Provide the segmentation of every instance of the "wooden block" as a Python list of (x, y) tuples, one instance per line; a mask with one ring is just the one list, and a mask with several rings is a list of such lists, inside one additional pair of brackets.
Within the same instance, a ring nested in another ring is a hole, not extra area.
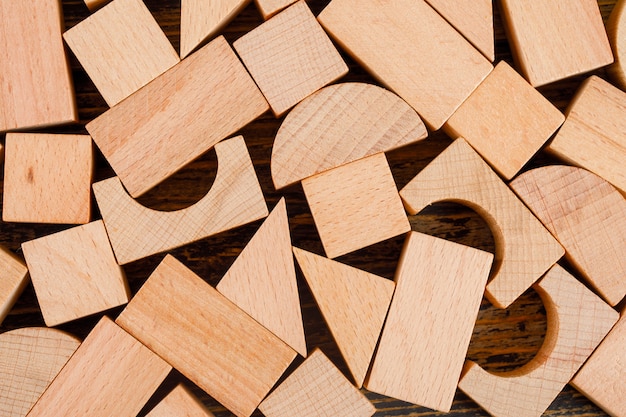
[(303, 357), (307, 357), (307, 351), (291, 244), (286, 204), (283, 197), (218, 284), (216, 288), (219, 292), (286, 343)]
[(533, 360), (522, 367), (513, 371), (496, 374), (487, 372), (474, 362), (467, 362), (463, 374), (458, 387), (494, 417), (540, 417), (617, 321), (619, 314), (557, 264), (534, 287), (541, 297), (547, 312), (548, 321), (546, 337), (542, 346)]
[(504, 179), (512, 179), (522, 168), (541, 148), (544, 144), (562, 124), (565, 118), (561, 112), (523, 79), (518, 73), (505, 62), (501, 61), (482, 83), (459, 108), (444, 125), (444, 130), (453, 138), (463, 137)]
[(117, 323), (128, 331), (193, 382), (239, 417), (251, 415), (296, 356), (296, 352), (171, 256), (167, 255), (118, 318)]
[(154, 408), (145, 417), (215, 417), (184, 385), (179, 384)]
[(8, 250), (0, 245), (0, 325), (8, 314), (12, 307), (19, 297), (29, 281), (28, 276), (28, 271), (25, 264)]
[(87, 337), (69, 361), (29, 413), (28, 417), (60, 416), (121, 417), (135, 417), (172, 369), (170, 366), (105, 316), (100, 321)]
[(383, 326), (395, 287), (392, 281), (294, 247), (293, 251), (300, 267), (319, 308), (337, 344), (357, 386), (362, 386)]
[(449, 412), (479, 309), (493, 259), (492, 254), (420, 233), (411, 232), (406, 241), (395, 276), (396, 288), (375, 358), (365, 386), (369, 390), (441, 411)]
[(374, 407), (362, 393), (354, 387), (321, 351), (317, 347), (304, 362), (261, 403), (259, 409), (267, 417), (289, 417), (294, 416), (305, 417), (328, 416), (357, 417), (371, 417), (376, 411)]
[(349, 71), (347, 66), (317, 21), (305, 2), (301, 0), (235, 41), (233, 45), (235, 49), (267, 100), (276, 116), (280, 116), (307, 96), (344, 75)]
[(502, 0), (500, 3), (503, 20), (511, 48), (518, 67), (529, 82), (534, 86), (539, 86), (575, 75), (585, 73), (612, 63), (613, 57), (598, 5), (597, 0), (565, 1), (550, 1)]
[[(402, 206), (393, 177), (384, 152), (373, 155), (302, 180), (302, 186), (327, 256), (334, 258), (410, 231), (410, 224)], [(368, 219), (367, 223), (361, 220)]]
[(272, 151), (271, 164), (272, 176), (275, 187), (279, 189), (316, 174), (374, 154), (391, 150), (426, 138), (427, 134), (426, 128), (416, 112), (395, 94), (374, 85), (362, 83), (343, 83), (325, 87), (302, 101), (288, 114), (277, 132)]
[(418, 112), (430, 129), (439, 129), (458, 107), (474, 90), (493, 68), (490, 62), (485, 58), (432, 8), (422, 0), (399, 0), (391, 1), (369, 0), (333, 0), (318, 17), (321, 24), (338, 43), (377, 79), (399, 95)]
[(94, 162), (91, 137), (87, 135), (66, 135), (22, 133), (10, 133), (6, 135), (7, 158), (5, 165), (4, 196), (2, 219), (6, 222), (20, 222), (70, 224), (84, 224), (89, 222), (91, 217), (91, 184), (94, 167)]
[[(131, 96), (88, 124), (87, 129), (131, 195), (137, 197), (260, 115), (268, 109), (267, 103), (249, 75), (225, 39), (220, 36), (191, 56), (184, 60)], [(159, 109), (159, 112), (146, 112), (146, 109)]]
[(102, 7), (106, 4), (111, 0), (84, 0), (86, 5), (91, 12), (93, 12)]
[(139, 204), (129, 196), (117, 177), (104, 180), (93, 185), (94, 194), (107, 229), (118, 263), (122, 265), (161, 252), (175, 248), (265, 217), (268, 213), (267, 206), (243, 138), (239, 136), (220, 143), (215, 146), (218, 163), (217, 173), (211, 190), (194, 205), (178, 211), (166, 212), (149, 209)]
[(255, 0), (258, 9), (266, 21), (268, 19), (280, 11), (292, 4), (296, 2), (296, 0)]
[(127, 303), (130, 297), (130, 291), (122, 268), (118, 265), (112, 252), (103, 222), (99, 220), (88, 224), (63, 231), (23, 243), (22, 248), (45, 323), (50, 327), (110, 309)]
[(409, 214), (416, 214), (431, 204), (442, 201), (450, 201), (466, 205), (476, 211), (487, 223), (492, 232), (496, 246), (495, 263), (485, 294), (496, 307), (506, 308), (524, 292), (564, 255), (564, 250), (560, 244), (470, 146), (462, 139), (458, 139), (436, 158), (399, 192)]
[(614, 57), (614, 64), (609, 67), (607, 71), (613, 81), (622, 89), (626, 89), (626, 32), (624, 32), (626, 29), (626, 1), (622, 0), (618, 0), (613, 9), (606, 25), (608, 35)]

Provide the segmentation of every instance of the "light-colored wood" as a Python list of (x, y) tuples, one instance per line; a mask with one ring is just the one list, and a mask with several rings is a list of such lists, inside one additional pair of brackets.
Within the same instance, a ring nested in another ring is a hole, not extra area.
[(117, 177), (104, 180), (93, 185), (93, 190), (118, 262), (122, 265), (154, 254), (172, 249), (268, 216), (267, 206), (243, 138), (239, 136), (222, 142), (214, 146), (219, 164), (212, 188), (203, 198), (193, 205), (177, 211), (166, 212), (149, 209), (141, 205), (130, 197)]
[(80, 345), (80, 340), (73, 336), (55, 329), (30, 327), (6, 332), (0, 335), (0, 398), (0, 414), (4, 417), (24, 417)]
[(564, 255), (564, 250), (560, 244), (497, 175), (463, 139), (457, 139), (399, 192), (409, 214), (415, 214), (431, 204), (442, 201), (449, 201), (466, 205), (475, 211), (485, 220), (492, 232), (496, 246), (495, 263), (485, 294), (494, 305), (500, 308), (506, 308), (523, 293)]
[(127, 303), (130, 297), (130, 293), (124, 272), (117, 263), (110, 245), (103, 222), (99, 220), (91, 223), (73, 228), (23, 243), (22, 248), (45, 323), (50, 327), (110, 309)]
[(216, 288), (219, 292), (286, 343), (303, 357), (307, 357), (307, 351), (291, 244), (286, 204), (284, 198), (282, 198), (220, 281)]
[(565, 166), (548, 166), (528, 171), (517, 177), (510, 185), (513, 190), (559, 241), (565, 249), (567, 258), (586, 279), (601, 297), (613, 307), (622, 300), (626, 294), (626, 237), (626, 200), (614, 187), (599, 177), (581, 168)]
[(597, 0), (559, 1), (500, 0), (500, 8), (510, 45), (517, 65), (527, 80), (536, 87), (579, 74), (585, 73), (612, 63), (613, 57), (599, 8)]
[(135, 417), (172, 369), (168, 364), (136, 340), (105, 316), (97, 324), (29, 413), (28, 417), (85, 416), (96, 417)]
[(321, 24), (338, 43), (382, 83), (398, 94), (420, 114), (429, 128), (435, 130), (441, 127), (457, 108), (473, 91), (492, 69), (492, 64), (466, 40), (433, 9), (422, 0), (333, 0), (318, 17)]
[(177, 53), (142, 0), (115, 0), (93, 14), (66, 32), (62, 36), (109, 106), (113, 106), (132, 94), (175, 65), (180, 61)]
[(266, 20), (285, 8), (296, 2), (296, 0), (255, 0), (256, 5), (265, 20)]
[(384, 153), (379, 153), (302, 180), (303, 189), (325, 251), (329, 258), (334, 258), (410, 231), (410, 225), (404, 210), (390, 169)]
[(362, 386), (379, 339), (395, 287), (392, 281), (294, 247), (293, 251), (300, 267), (318, 306), (337, 344), (357, 386)]
[(0, 325), (8, 314), (28, 283), (29, 282), (28, 271), (24, 262), (4, 247), (0, 246)]
[(163, 74), (122, 102), (88, 124), (86, 128), (130, 194), (137, 197), (260, 115), (268, 109), (267, 103), (249, 75), (225, 39), (220, 36), (204, 47)]
[(296, 3), (235, 41), (233, 46), (269, 103), (274, 114), (278, 117), (309, 95), (346, 74), (349, 69), (334, 46), (311, 12), (304, 0)]
[(156, 406), (145, 416), (147, 417), (215, 417), (184, 385), (179, 384)]
[(544, 144), (562, 124), (565, 118), (563, 114), (505, 62), (501, 61), (480, 85), (449, 119), (444, 126), (444, 131), (454, 139), (462, 137), (505, 179), (512, 179), (522, 168), (541, 148)]
[(607, 31), (614, 57), (614, 64), (609, 67), (607, 71), (613, 81), (622, 89), (626, 89), (626, 59), (626, 12), (626, 1), (619, 0), (614, 6), (606, 26)]
[(374, 407), (363, 394), (352, 385), (324, 354), (320, 349), (316, 348), (306, 360), (260, 404), (259, 409), (267, 417), (289, 417), (293, 416), (304, 417), (331, 416), (354, 417), (371, 417), (376, 411)]
[(326, 87), (303, 100), (287, 115), (276, 135), (272, 150), (271, 167), (274, 186), (279, 189), (316, 174), (374, 154), (391, 150), (426, 138), (427, 132), (423, 123), (415, 111), (397, 95), (375, 85), (362, 83), (342, 83)]
[(250, 416), (296, 356), (296, 352), (170, 255), (167, 255), (118, 318), (117, 323), (173, 366), (180, 372), (239, 417)]
[(533, 360), (522, 367), (510, 372), (496, 374), (488, 373), (475, 363), (468, 361), (458, 387), (494, 417), (540, 417), (618, 320), (619, 314), (558, 265), (556, 264), (534, 288), (541, 297), (547, 312), (548, 322), (546, 337), (542, 346)]
[(411, 232), (406, 240), (395, 276), (396, 289), (374, 361), (365, 385), (368, 390), (445, 412), (450, 410), (474, 326), (493, 259), (493, 255), (483, 251), (427, 235)]
[(94, 167), (94, 162), (91, 137), (87, 135), (67, 135), (20, 133), (9, 133), (6, 137), (7, 157), (5, 167), (2, 219), (6, 222), (17, 222), (71, 224), (84, 224), (89, 222), (91, 217), (91, 185)]
[(78, 121), (78, 117), (70, 69), (66, 57), (62, 39), (63, 21), (61, 2), (57, 0), (17, 1), (5, 0), (0, 2), (0, 72), (2, 79), (0, 86), (0, 131), (57, 125)]
[(105, 5), (105, 4), (109, 3), (110, 0), (84, 0), (86, 5), (91, 12), (93, 12)]

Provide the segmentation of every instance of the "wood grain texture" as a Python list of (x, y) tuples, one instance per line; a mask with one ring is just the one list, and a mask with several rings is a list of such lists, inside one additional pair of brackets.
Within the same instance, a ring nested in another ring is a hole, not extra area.
[(606, 25), (606, 28), (614, 57), (614, 63), (608, 69), (608, 73), (614, 83), (622, 89), (626, 89), (626, 32), (626, 1), (621, 0), (617, 2)]
[(215, 417), (184, 385), (179, 384), (155, 407), (145, 417)]
[(0, 245), (0, 325), (5, 318), (28, 283), (29, 281), (28, 270), (24, 262), (6, 248)]
[(297, 1), (298, 0), (255, 0), (256, 5), (259, 11), (265, 20), (270, 18), (274, 15)]

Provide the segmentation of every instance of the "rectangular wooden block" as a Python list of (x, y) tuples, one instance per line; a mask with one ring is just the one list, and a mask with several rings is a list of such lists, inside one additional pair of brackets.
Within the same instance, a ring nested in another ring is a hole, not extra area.
[(28, 271), (25, 264), (14, 255), (6, 248), (0, 246), (0, 325), (28, 283)]
[(179, 384), (156, 406), (145, 416), (147, 417), (215, 417), (183, 384)]
[(266, 21), (268, 19), (283, 9), (296, 2), (296, 0), (255, 0), (258, 9)]

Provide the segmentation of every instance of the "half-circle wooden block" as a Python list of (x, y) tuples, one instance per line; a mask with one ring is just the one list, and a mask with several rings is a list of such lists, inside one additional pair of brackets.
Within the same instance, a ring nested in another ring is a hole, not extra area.
[(314, 175), (374, 154), (391, 150), (426, 138), (427, 130), (417, 113), (403, 100), (392, 92), (374, 85), (363, 83), (343, 83), (325, 87), (299, 103), (286, 117), (277, 133), (272, 152), (271, 163), (272, 179), (277, 190)]
[(618, 84), (622, 89), (626, 89), (626, 0), (619, 0), (615, 5), (612, 11), (606, 26), (607, 32), (612, 49), (615, 61), (608, 69), (608, 73), (614, 82)]

